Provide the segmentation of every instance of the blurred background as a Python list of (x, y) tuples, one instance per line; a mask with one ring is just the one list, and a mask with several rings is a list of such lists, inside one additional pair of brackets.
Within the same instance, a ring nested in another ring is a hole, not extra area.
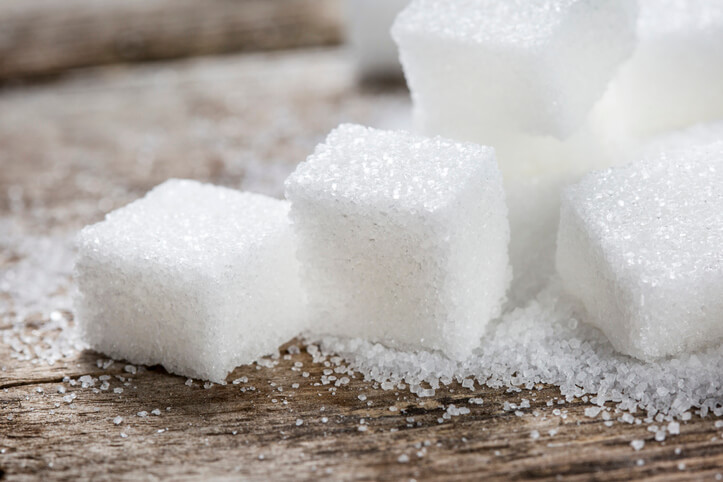
[(281, 197), (284, 178), (331, 129), (341, 122), (357, 122), (379, 127), (404, 127), (409, 125), (410, 104), (393, 43), (387, 34), (394, 16), (407, 2), (396, 0), (85, 0), (5, 0), (0, 3), (0, 238), (9, 232), (33, 234), (66, 233), (102, 218), (103, 214), (144, 194), (148, 189), (170, 177), (192, 178)]

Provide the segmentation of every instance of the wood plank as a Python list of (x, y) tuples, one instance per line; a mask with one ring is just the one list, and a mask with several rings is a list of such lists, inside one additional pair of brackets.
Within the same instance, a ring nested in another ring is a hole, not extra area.
[[(583, 414), (589, 405), (581, 400), (548, 406), (546, 401), (561, 396), (554, 386), (519, 392), (481, 387), (471, 390), (452, 383), (429, 398), (418, 398), (404, 389), (385, 390), (357, 375), (334, 391), (322, 383), (324, 364), (314, 363), (307, 352), (285, 353), (275, 367), (240, 366), (228, 379), (247, 377), (247, 383), (206, 388), (153, 366), (130, 375), (120, 361), (103, 370), (97, 367), (98, 354), (86, 351), (51, 365), (17, 360), (0, 332), (0, 476), (8, 480), (100, 479), (268, 479), (387, 480), (407, 479), (494, 480), (552, 479), (577, 480), (712, 480), (723, 471), (723, 429), (715, 427), (713, 417), (681, 423), (681, 434), (657, 443), (646, 425), (621, 423), (615, 413), (612, 427)], [(331, 127), (344, 120), (383, 126), (404, 125), (410, 107), (405, 91), (359, 88), (343, 51), (322, 50), (233, 56), (121, 68), (98, 69), (68, 78), (59, 84), (7, 89), (0, 96), (0, 227), (12, 226), (19, 236), (64, 236), (171, 176), (189, 177), (281, 195), (280, 181)], [(63, 377), (98, 376), (111, 375), (107, 391), (63, 382)], [(0, 274), (23, 258), (12, 245), (0, 258)], [(471, 409), (469, 414), (442, 419), (450, 404)], [(530, 408), (504, 410), (505, 402), (519, 404), (522, 398), (530, 400)], [(634, 439), (646, 440), (645, 447), (636, 453), (629, 444)], [(10, 331), (9, 321), (0, 317), (0, 327)], [(43, 325), (37, 318), (26, 333)], [(483, 405), (469, 403), (470, 398), (483, 398)], [(77, 397), (69, 403), (62, 399), (71, 393)], [(117, 415), (124, 419), (118, 426), (112, 422)], [(158, 407), (162, 415), (149, 414)]]
[(341, 35), (339, 5), (337, 0), (208, 0), (201, 2), (194, 0), (140, 0), (122, 1), (100, 0), (9, 0), (0, 3), (0, 79), (55, 74), (69, 69), (111, 63), (153, 60), (237, 51), (280, 49), (339, 43)]

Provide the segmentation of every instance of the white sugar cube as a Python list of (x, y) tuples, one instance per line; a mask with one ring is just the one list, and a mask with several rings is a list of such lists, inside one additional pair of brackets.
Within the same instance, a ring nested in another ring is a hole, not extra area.
[(355, 58), (359, 75), (363, 78), (389, 78), (396, 77), (401, 78), (402, 72), (397, 48), (391, 37), (390, 29), (397, 14), (408, 4), (410, 0), (346, 0), (346, 12), (348, 40)]
[(593, 105), (602, 95), (618, 67), (633, 51), (637, 4), (630, 0), (415, 0), (397, 16), (391, 34), (399, 46), (401, 62), (415, 103), (415, 119), (424, 133), (492, 144), (500, 133), (519, 132), (566, 137), (582, 124)]
[(325, 142), (287, 179), (286, 194), (292, 202), (291, 217), (298, 240), (302, 279), (306, 283), (314, 332), (367, 339), (402, 349), (437, 349), (454, 358), (465, 358), (476, 347), (488, 321), (499, 315), (510, 277), (507, 249), (509, 230), (501, 176), (491, 148), (434, 137), (426, 138), (400, 131), (382, 131), (355, 125), (343, 125), (331, 132)]
[(293, 234), (288, 218), (288, 202), (186, 180), (169, 180), (149, 192), (145, 197), (107, 215), (104, 221), (83, 229), (78, 238), (79, 254), (76, 266), (78, 293), (75, 302), (76, 316), (84, 338), (92, 348), (109, 356), (139, 364), (160, 364), (175, 374), (221, 382), (234, 367), (251, 362), (275, 350), (303, 330), (303, 295), (299, 281)]
[(681, 128), (691, 124), (723, 118), (723, 2), (719, 0), (640, 0), (640, 12), (637, 29), (638, 44), (634, 54), (621, 68), (603, 99), (595, 110), (595, 116), (622, 134), (647, 135), (673, 128)]
[(556, 264), (566, 290), (584, 303), (589, 321), (600, 328), (618, 351), (646, 360), (696, 349), (721, 340), (723, 334), (723, 141), (703, 146), (674, 151), (624, 166), (588, 175), (579, 183), (567, 189), (563, 197)]

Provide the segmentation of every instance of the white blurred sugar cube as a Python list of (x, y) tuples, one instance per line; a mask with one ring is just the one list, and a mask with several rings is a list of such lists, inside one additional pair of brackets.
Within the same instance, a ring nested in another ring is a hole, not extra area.
[(632, 57), (622, 66), (599, 105), (595, 109), (595, 119), (623, 135), (645, 136), (702, 122), (723, 119), (723, 2), (719, 0), (639, 0), (640, 12), (637, 27), (637, 47)]
[(221, 382), (235, 366), (252, 362), (270, 353), (303, 330), (303, 293), (300, 285), (292, 231), (288, 218), (288, 202), (186, 180), (170, 180), (153, 189), (143, 198), (108, 214), (103, 222), (84, 228), (78, 236), (79, 254), (76, 265), (78, 292), (75, 301), (76, 316), (84, 339), (92, 348), (109, 356), (139, 364), (162, 364), (170, 373)]
[(712, 144), (673, 149), (648, 159), (588, 175), (579, 183), (566, 189), (562, 202), (556, 265), (566, 290), (583, 302), (587, 312), (587, 320), (602, 330), (617, 350), (644, 360), (692, 351), (723, 339), (723, 141)]
[(415, 0), (397, 16), (391, 33), (399, 47), (404, 72), (414, 100), (416, 121), (424, 133), (491, 144), (501, 134), (521, 132), (565, 138), (583, 123), (589, 111), (601, 96), (617, 68), (633, 51), (637, 4), (630, 0)]
[(408, 4), (410, 0), (345, 0), (346, 20), (348, 40), (355, 58), (358, 74), (364, 79), (381, 79), (397, 77), (401, 78), (402, 72), (397, 48), (391, 37), (390, 30), (396, 15)]
[(467, 357), (478, 344), (488, 321), (499, 314), (510, 279), (508, 256), (509, 229), (501, 175), (491, 148), (434, 137), (427, 138), (400, 131), (382, 131), (355, 125), (342, 125), (330, 133), (326, 140), (287, 180), (286, 194), (292, 205), (290, 214), (299, 245), (298, 254), (308, 298), (313, 331), (324, 334), (367, 339), (402, 349), (434, 349), (457, 359)]
[(563, 188), (579, 180), (585, 174), (592, 170), (608, 167), (619, 158), (618, 148), (605, 143), (586, 127), (564, 141), (550, 137), (518, 135), (497, 143), (495, 149), (504, 180), (509, 212), (511, 234), (510, 249), (510, 259), (514, 275), (509, 294), (511, 308), (525, 305), (546, 285), (555, 271), (555, 251), (560, 208), (560, 196)]

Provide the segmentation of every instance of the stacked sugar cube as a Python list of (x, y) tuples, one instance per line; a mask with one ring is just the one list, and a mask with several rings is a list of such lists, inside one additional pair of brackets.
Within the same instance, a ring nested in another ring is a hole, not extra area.
[(712, 144), (673, 148), (654, 157), (590, 175), (578, 184), (567, 189), (563, 198), (558, 241), (557, 268), (568, 292), (581, 300), (589, 314), (587, 320), (600, 328), (619, 351), (646, 360), (693, 350), (718, 342), (723, 338), (723, 199), (723, 140)]
[(611, 84), (609, 90), (595, 110), (595, 119), (620, 136), (636, 136), (656, 134), (668, 129), (680, 128), (693, 124), (723, 118), (723, 7), (723, 2), (716, 0), (639, 0), (640, 12), (637, 28), (637, 45), (634, 55), (623, 65)]
[(509, 230), (501, 177), (491, 148), (439, 138), (426, 138), (403, 132), (382, 131), (355, 125), (340, 125), (287, 180), (286, 195), (292, 201), (291, 216), (299, 242), (298, 253), (302, 269), (302, 279), (308, 291), (310, 315), (315, 321), (311, 329), (316, 333), (358, 337), (383, 343), (396, 348), (440, 350), (452, 358), (465, 358), (477, 347), (488, 321), (499, 315), (510, 278), (507, 249)]
[(148, 193), (145, 197), (107, 215), (103, 222), (84, 228), (78, 239), (79, 255), (76, 266), (78, 293), (75, 302), (76, 315), (84, 338), (92, 348), (112, 357), (140, 364), (161, 364), (171, 373), (222, 382), (233, 368), (272, 353), (305, 328), (303, 293), (299, 280), (293, 235), (288, 218), (289, 203), (261, 196), (185, 180), (169, 180)]
[(628, 0), (505, 0), (414, 0), (396, 19), (392, 33), (399, 47), (402, 65), (415, 102), (415, 113), (420, 128), (423, 132), (484, 143), (494, 142), (498, 135), (521, 132), (565, 138), (578, 128), (595, 102), (600, 98), (615, 70), (633, 51), (637, 4)]

